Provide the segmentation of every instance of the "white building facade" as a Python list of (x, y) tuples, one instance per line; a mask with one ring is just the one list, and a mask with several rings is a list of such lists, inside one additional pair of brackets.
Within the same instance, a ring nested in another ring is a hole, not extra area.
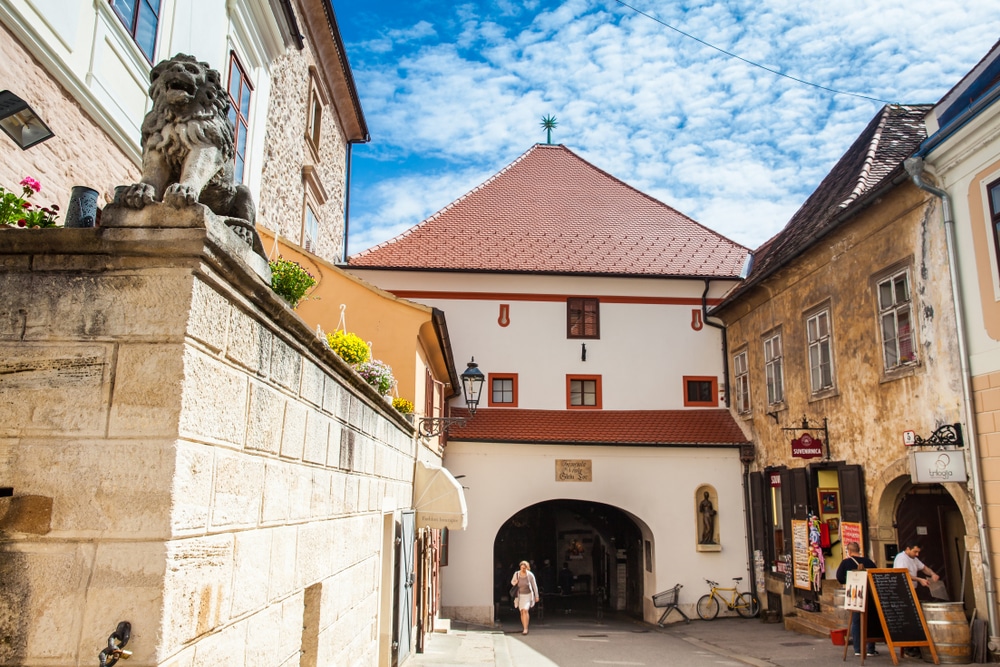
[[(599, 605), (656, 623), (662, 610), (653, 605), (652, 595), (682, 583), (681, 606), (690, 614), (708, 579), (748, 575), (742, 454), (747, 455), (747, 439), (726, 410), (722, 331), (706, 324), (703, 311), (737, 281), (747, 251), (596, 168), (561, 146), (537, 145), (477, 189), (399, 237), (351, 258), (348, 269), (366, 280), (401, 297), (444, 310), (457, 365), (473, 359), (487, 378), (475, 415), (450, 430), (443, 463), (465, 485), (470, 524), (465, 532), (450, 536), (443, 578), (442, 613), (460, 620), (491, 624), (511, 608), (506, 596), (517, 561), (530, 559), (542, 587), (545, 607), (588, 611)], [(465, 416), (463, 397), (454, 398), (452, 415)], [(571, 572), (572, 584), (555, 573), (564, 566)]]

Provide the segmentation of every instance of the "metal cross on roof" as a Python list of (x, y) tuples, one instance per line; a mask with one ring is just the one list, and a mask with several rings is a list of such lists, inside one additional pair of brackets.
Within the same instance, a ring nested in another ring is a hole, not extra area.
[(551, 133), (554, 128), (557, 127), (557, 121), (555, 117), (550, 115), (545, 115), (542, 119), (541, 127), (546, 130), (547, 134), (547, 143), (550, 144), (552, 143), (551, 138)]

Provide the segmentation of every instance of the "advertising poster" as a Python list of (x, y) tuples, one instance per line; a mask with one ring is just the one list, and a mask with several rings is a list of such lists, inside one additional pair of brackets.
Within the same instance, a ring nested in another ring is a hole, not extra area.
[(796, 588), (810, 590), (811, 586), (808, 566), (810, 554), (808, 520), (791, 520), (794, 579), (793, 583)]
[(840, 537), (842, 544), (846, 546), (852, 542), (858, 543), (861, 548), (861, 555), (865, 555), (864, 546), (864, 542), (862, 539), (862, 527), (860, 523), (850, 522), (840, 522)]
[(868, 579), (867, 572), (863, 570), (854, 570), (847, 572), (846, 581), (844, 608), (849, 611), (865, 612), (867, 594), (867, 585)]

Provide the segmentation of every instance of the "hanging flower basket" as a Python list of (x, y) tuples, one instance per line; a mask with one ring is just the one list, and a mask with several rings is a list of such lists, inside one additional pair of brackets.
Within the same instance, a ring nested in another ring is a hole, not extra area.
[(411, 414), (414, 410), (414, 406), (413, 402), (405, 398), (397, 397), (393, 399), (392, 404), (395, 409), (402, 414)]
[(274, 292), (288, 302), (293, 309), (303, 298), (308, 290), (316, 284), (316, 280), (309, 272), (296, 262), (280, 258), (269, 263), (272, 273), (272, 281), (271, 285)]
[(327, 334), (327, 341), (332, 350), (346, 362), (351, 365), (355, 365), (363, 363), (369, 360), (370, 352), (368, 346), (361, 338), (354, 334), (339, 330), (333, 333)]
[(396, 383), (390, 366), (379, 360), (372, 360), (359, 364), (356, 368), (356, 372), (370, 385), (376, 389), (380, 395), (385, 396), (392, 390)]

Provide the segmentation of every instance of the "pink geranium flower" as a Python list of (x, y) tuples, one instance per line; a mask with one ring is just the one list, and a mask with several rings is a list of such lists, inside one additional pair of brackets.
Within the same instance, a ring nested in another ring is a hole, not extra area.
[(32, 190), (36, 193), (40, 192), (41, 188), (40, 183), (36, 180), (30, 177), (25, 177), (19, 184), (23, 186)]

